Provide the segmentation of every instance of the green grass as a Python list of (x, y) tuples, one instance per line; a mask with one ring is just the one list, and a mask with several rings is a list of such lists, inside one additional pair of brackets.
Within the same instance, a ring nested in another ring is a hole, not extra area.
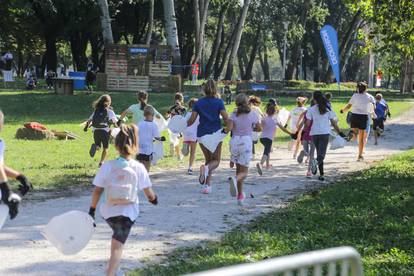
[(362, 254), (365, 275), (387, 275), (400, 276), (413, 275), (414, 264), (414, 149), (404, 154), (393, 157), (365, 171), (357, 173), (333, 185), (297, 198), (285, 208), (263, 216), (246, 225), (227, 233), (219, 242), (210, 242), (198, 247), (177, 250), (170, 255), (164, 265), (153, 265), (143, 270), (132, 273), (130, 275), (177, 275), (240, 263), (255, 261), (296, 253), (345, 245), (354, 247)]
[[(43, 91), (27, 92), (13, 92), (0, 90), (0, 107), (5, 113), (6, 125), (0, 136), (6, 143), (6, 163), (10, 166), (25, 173), (33, 181), (36, 188), (64, 188), (72, 186), (90, 185), (91, 178), (96, 174), (99, 152), (93, 160), (88, 155), (89, 146), (92, 141), (92, 132), (84, 133), (80, 124), (86, 120), (92, 111), (91, 104), (100, 94), (87, 95), (82, 92), (78, 92), (73, 96), (67, 96), (57, 95)], [(14, 138), (16, 130), (28, 121), (37, 121), (43, 123), (50, 129), (71, 131), (79, 135), (82, 139), (74, 141), (32, 141), (18, 140)], [(114, 109), (118, 114), (130, 105), (136, 102), (135, 93), (111, 93)], [(165, 112), (174, 100), (172, 94), (152, 93), (150, 97), (150, 103), (156, 107), (160, 112)], [(187, 165), (187, 158), (180, 162), (174, 158), (166, 156), (153, 170), (183, 167)], [(396, 101), (390, 100), (390, 104), (394, 117), (411, 107), (409, 102), (400, 100)], [(339, 114), (338, 110), (347, 102), (346, 98), (335, 97), (333, 103), (334, 108), (341, 120), (341, 127), (346, 128), (345, 115)], [(285, 97), (278, 99), (282, 106), (290, 110), (294, 107), (294, 99)], [(279, 131), (276, 140), (277, 144), (286, 143), (288, 136)], [(229, 158), (228, 143), (224, 144), (223, 158)], [(115, 157), (115, 149), (110, 147), (110, 158)], [(202, 160), (202, 152), (198, 151), (197, 160)], [(165, 153), (169, 152), (169, 145), (165, 142)], [(228, 111), (233, 111), (234, 106), (227, 106)]]

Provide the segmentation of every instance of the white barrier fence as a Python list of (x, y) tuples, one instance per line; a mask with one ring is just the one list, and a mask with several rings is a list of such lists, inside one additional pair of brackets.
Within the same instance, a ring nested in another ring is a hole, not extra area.
[(350, 247), (340, 247), (329, 249), (314, 251), (271, 259), (254, 263), (243, 264), (186, 275), (189, 276), (256, 276), (262, 275), (305, 276), (311, 275), (318, 276), (326, 275), (331, 276), (341, 275), (339, 276), (363, 276), (363, 271), (360, 254), (354, 248)]

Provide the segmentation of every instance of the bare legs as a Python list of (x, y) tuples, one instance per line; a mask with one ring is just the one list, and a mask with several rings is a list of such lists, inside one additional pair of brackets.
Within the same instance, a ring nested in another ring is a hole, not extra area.
[(120, 242), (114, 239), (112, 239), (111, 244), (111, 255), (108, 264), (107, 276), (115, 276), (121, 261), (123, 251), (123, 247), (124, 245)]
[(208, 169), (209, 172), (207, 177), (205, 183), (206, 184), (210, 186), (211, 176), (212, 178), (212, 172), (219, 166), (221, 157), (221, 151), (222, 143), (220, 143), (217, 147), (216, 152), (212, 153), (206, 148), (201, 144), (200, 143), (200, 147), (202, 151), (205, 158), (205, 166), (209, 168)]
[(195, 156), (197, 144), (197, 142), (190, 142), (189, 146), (190, 148), (189, 165), (189, 169), (193, 168), (193, 167), (195, 160)]
[(238, 197), (243, 196), (243, 183), (247, 176), (248, 172), (248, 167), (240, 165), (241, 164), (236, 164), (236, 175), (237, 185)]
[(108, 149), (103, 148), (103, 150), (101, 156), (100, 163), (98, 164), (102, 165), (106, 159), (108, 154)]

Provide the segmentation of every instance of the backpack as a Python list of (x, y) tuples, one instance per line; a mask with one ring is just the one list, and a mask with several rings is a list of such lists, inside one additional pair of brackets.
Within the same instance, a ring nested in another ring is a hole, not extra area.
[(138, 177), (136, 173), (131, 167), (128, 166), (124, 168), (112, 169), (111, 172), (110, 178), (108, 182), (108, 186), (106, 188), (106, 199), (107, 203), (115, 205), (124, 205), (128, 204), (135, 203), (138, 197), (138, 188), (137, 184), (138, 180)]
[(109, 120), (108, 111), (105, 107), (104, 109), (96, 110), (95, 111), (92, 120), (92, 126), (97, 129), (103, 129), (109, 127)]

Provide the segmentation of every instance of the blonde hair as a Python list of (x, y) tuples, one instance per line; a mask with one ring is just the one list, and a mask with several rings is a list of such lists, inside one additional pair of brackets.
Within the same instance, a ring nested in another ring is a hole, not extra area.
[(0, 109), (0, 131), (1, 131), (4, 124), (4, 115), (2, 111)]
[(107, 94), (105, 94), (101, 96), (95, 101), (94, 101), (92, 105), (95, 110), (101, 109), (104, 108), (108, 108), (110, 106), (111, 102), (111, 97)]
[(120, 155), (128, 157), (136, 155), (138, 150), (138, 131), (136, 126), (134, 125), (121, 125), (119, 134), (116, 136), (115, 141), (115, 146), (119, 152), (121, 154)]
[(139, 90), (137, 94), (137, 98), (140, 104), (141, 110), (144, 110), (147, 105), (148, 97), (148, 93), (145, 91), (143, 90)]
[(261, 103), (261, 99), (257, 96), (252, 95), (252, 97), (251, 95), (248, 99), (248, 103), (253, 105), (256, 106), (260, 106), (262, 102)]
[(184, 97), (182, 93), (178, 92), (177, 92), (174, 97), (175, 102), (179, 101), (181, 104), (183, 103), (184, 99)]
[(149, 105), (147, 105), (144, 109), (144, 116), (154, 116), (155, 111), (153, 107)]
[(218, 98), (219, 95), (216, 84), (214, 80), (210, 79), (204, 85), (204, 92), (206, 96), (207, 97)]
[(247, 95), (245, 94), (238, 94), (236, 97), (235, 102), (237, 107), (237, 111), (236, 112), (237, 116), (241, 114), (246, 114), (250, 112), (251, 110), (250, 106), (249, 105), (249, 99)]

